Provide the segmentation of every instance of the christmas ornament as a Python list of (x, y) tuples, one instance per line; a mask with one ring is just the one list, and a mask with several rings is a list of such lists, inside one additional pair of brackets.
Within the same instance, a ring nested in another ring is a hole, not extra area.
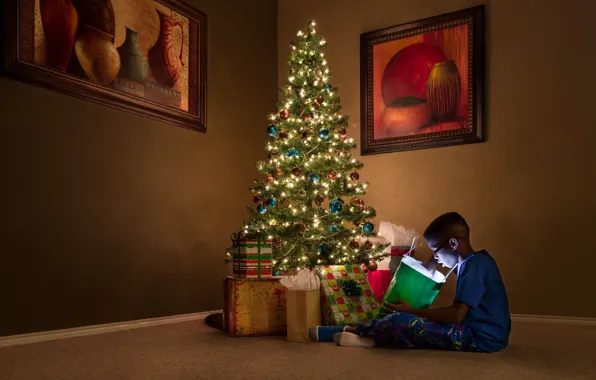
[(302, 134), (302, 139), (304, 140), (308, 139), (309, 135), (309, 131), (303, 131)]
[(315, 98), (313, 102), (316, 106), (320, 106), (323, 102), (323, 97), (319, 96)]
[(363, 231), (368, 234), (370, 234), (374, 232), (374, 224), (368, 222), (363, 225)]
[(288, 199), (284, 198), (280, 198), (279, 202), (278, 207), (283, 209), (289, 207), (289, 203)]
[(354, 181), (357, 181), (359, 178), (359, 173), (357, 172), (352, 172), (350, 175), (350, 179)]
[(296, 224), (295, 225), (294, 227), (296, 231), (300, 233), (304, 233), (306, 231), (306, 227), (304, 223), (300, 222)]
[(319, 194), (315, 197), (314, 201), (317, 206), (321, 206), (324, 201), (325, 198), (321, 195)]
[(326, 244), (321, 244), (318, 248), (318, 252), (322, 255), (327, 255), (329, 253), (330, 249), (328, 245)]
[(304, 189), (300, 189), (298, 193), (301, 197), (307, 196), (306, 195), (306, 191)]
[(357, 220), (352, 222), (354, 226), (358, 227), (361, 223), (361, 221)]
[(286, 154), (286, 158), (287, 156), (288, 158), (296, 156), (296, 157), (300, 156), (300, 153), (294, 148), (292, 148), (288, 150)]
[(308, 180), (312, 183), (318, 183), (320, 180), (320, 176), (316, 173), (313, 172), (308, 174)]
[(285, 120), (286, 119), (289, 117), (289, 113), (288, 110), (285, 109), (280, 112), (280, 117)]
[(292, 169), (292, 174), (295, 176), (299, 176), (301, 175), (301, 171), (300, 168), (297, 167)]
[(340, 202), (341, 202), (342, 205), (345, 204), (344, 200), (341, 198), (336, 199)]
[(274, 208), (277, 204), (277, 200), (273, 197), (269, 198), (268, 198), (265, 203), (268, 208)]
[(258, 194), (255, 194), (253, 198), (253, 201), (258, 204), (260, 204), (261, 203), (263, 199), (262, 195)]
[(364, 206), (364, 204), (363, 200), (357, 197), (355, 197), (350, 200), (350, 202), (351, 206), (356, 207), (363, 208)]
[(327, 91), (331, 90), (331, 85), (329, 83), (325, 83), (324, 86), (324, 87)]
[(336, 214), (340, 213), (343, 207), (343, 202), (342, 202), (338, 199), (330, 202), (329, 207), (331, 213)]
[(334, 170), (330, 170), (328, 174), (328, 178), (332, 180), (336, 179), (337, 178), (337, 174)]
[(268, 155), (268, 159), (270, 160), (278, 156), (279, 154), (279, 152), (269, 152)]
[(257, 210), (260, 214), (264, 214), (267, 210), (265, 206), (261, 204), (257, 206)]
[(277, 248), (280, 248), (282, 244), (282, 242), (280, 238), (279, 237), (275, 237), (272, 241), (273, 246)]
[(339, 228), (338, 226), (334, 224), (335, 225), (331, 225), (329, 228), (329, 231), (332, 232), (336, 232), (340, 229)]
[(370, 250), (372, 248), (373, 244), (368, 240), (366, 240), (364, 245), (365, 249)]
[(358, 241), (354, 240), (352, 240), (351, 242), (350, 240), (349, 247), (353, 249), (358, 249), (360, 245)]
[(347, 133), (346, 129), (342, 128), (341, 127), (338, 131), (339, 134), (341, 139), (344, 139), (346, 137)]
[(314, 70), (314, 74), (317, 79), (320, 79), (323, 74), (323, 73), (320, 67), (316, 67)]
[(308, 114), (304, 114), (302, 117), (304, 121), (308, 121), (310, 119), (310, 115)]
[(319, 137), (323, 139), (328, 139), (329, 135), (330, 134), (329, 129), (325, 128), (320, 128), (318, 132)]
[(272, 176), (268, 176), (266, 182), (269, 184), (273, 184), (275, 182), (275, 178)]
[(288, 137), (288, 133), (285, 131), (283, 130), (279, 132), (279, 138), (282, 140), (286, 140)]
[(364, 264), (362, 264), (361, 267), (364, 273), (367, 273), (369, 271), (368, 267)]
[(283, 174), (283, 170), (279, 167), (275, 169), (275, 176), (279, 177), (280, 176)]
[(377, 270), (378, 268), (378, 264), (375, 262), (374, 261), (370, 261), (370, 263), (368, 265), (369, 271), (373, 272)]
[(276, 126), (272, 125), (270, 125), (267, 129), (267, 131), (268, 135), (272, 137), (276, 136), (278, 132), (278, 128)]

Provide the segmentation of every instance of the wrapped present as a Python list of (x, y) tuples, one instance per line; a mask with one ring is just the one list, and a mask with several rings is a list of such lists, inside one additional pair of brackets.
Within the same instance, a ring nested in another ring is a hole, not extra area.
[(232, 234), (232, 252), (233, 272), (234, 276), (242, 278), (263, 278), (272, 277), (272, 240), (259, 236), (248, 236), (241, 233)]
[(321, 289), (320, 287), (322, 321), (323, 325), (333, 326), (342, 325), (356, 325), (374, 318), (379, 308), (379, 305), (362, 269), (356, 265), (335, 265), (320, 267), (319, 274), (321, 281)]
[(257, 279), (245, 279), (228, 276), (224, 280), (224, 295), (223, 328), (231, 336), (249, 336), (286, 335), (286, 289), (280, 283), (280, 277), (273, 277)]

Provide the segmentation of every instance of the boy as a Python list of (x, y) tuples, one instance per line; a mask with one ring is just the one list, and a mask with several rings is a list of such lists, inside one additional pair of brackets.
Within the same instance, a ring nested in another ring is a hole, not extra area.
[[(424, 265), (433, 272), (438, 264), (451, 269), (457, 265), (457, 286), (455, 300), (451, 306), (424, 310), (411, 308), (407, 303), (398, 300), (383, 307), (388, 314), (382, 319), (369, 321), (354, 327), (345, 327), (342, 332), (333, 334), (333, 339), (339, 346), (368, 347), (390, 345), (403, 348), (438, 348), (450, 350), (480, 352), (495, 352), (507, 348), (511, 325), (507, 294), (495, 260), (485, 251), (475, 251), (470, 244), (469, 233), (469, 226), (460, 214), (452, 212), (440, 216), (433, 221), (424, 232), (424, 237), (434, 256)], [(318, 331), (313, 331), (319, 340), (324, 340), (325, 332), (321, 326)], [(330, 328), (327, 333), (337, 332), (337, 327)]]

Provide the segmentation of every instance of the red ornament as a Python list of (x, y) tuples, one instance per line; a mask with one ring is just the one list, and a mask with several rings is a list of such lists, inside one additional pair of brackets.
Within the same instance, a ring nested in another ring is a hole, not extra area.
[(359, 173), (357, 172), (352, 172), (350, 175), (350, 179), (354, 181), (360, 180), (359, 179)]
[(367, 239), (364, 245), (365, 249), (370, 250), (372, 248), (373, 244), (368, 240)]
[(346, 137), (347, 133), (346, 129), (342, 128), (341, 127), (338, 131), (339, 134), (341, 139), (344, 139)]
[(269, 184), (273, 184), (275, 182), (275, 178), (272, 176), (268, 176), (267, 179), (267, 183)]
[(304, 114), (303, 116), (303, 120), (306, 121), (307, 121), (311, 118), (310, 117), (308, 114)]
[(361, 267), (364, 273), (367, 273), (369, 271), (368, 267), (364, 264), (362, 264)]
[(301, 175), (301, 171), (298, 167), (292, 169), (292, 174), (295, 176), (299, 176)]
[(289, 113), (288, 110), (285, 109), (280, 112), (280, 117), (285, 120), (286, 119), (289, 117)]
[(363, 208), (364, 206), (364, 204), (363, 200), (357, 197), (355, 197), (350, 200), (350, 202), (351, 206), (356, 207)]
[(288, 133), (285, 131), (280, 131), (279, 136), (280, 139), (283, 140), (287, 139), (288, 137)]
[(275, 169), (275, 176), (279, 177), (279, 176), (283, 175), (283, 170), (279, 167)]
[(281, 239), (279, 237), (275, 237), (272, 242), (274, 247), (279, 248), (281, 247), (282, 243)]
[(304, 140), (308, 139), (309, 135), (309, 131), (303, 131), (302, 134), (302, 139)]
[(255, 194), (253, 198), (253, 201), (257, 204), (258, 204), (262, 203), (263, 199), (262, 195), (258, 194)]
[(324, 201), (325, 198), (320, 194), (316, 196), (314, 201), (317, 206), (321, 206)]
[(332, 180), (336, 179), (337, 178), (337, 174), (334, 170), (330, 170), (328, 174), (328, 178)]
[(316, 97), (313, 102), (316, 106), (320, 106), (323, 102), (324, 101), (322, 97), (320, 96)]
[(358, 249), (360, 246), (359, 242), (355, 240), (351, 240), (353, 241), (350, 241), (349, 246), (350, 248), (354, 249)]
[(376, 262), (372, 261), (370, 261), (370, 263), (368, 265), (369, 270), (372, 272), (376, 271), (378, 268), (378, 264)]

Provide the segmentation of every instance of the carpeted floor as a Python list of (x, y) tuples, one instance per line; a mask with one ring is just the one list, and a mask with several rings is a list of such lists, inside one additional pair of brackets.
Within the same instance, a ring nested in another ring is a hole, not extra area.
[(407, 351), (384, 349), (358, 349), (337, 347), (331, 344), (312, 343), (308, 344), (290, 343), (279, 337), (245, 338), (232, 338), (207, 326), (201, 320), (140, 329), (12, 347), (0, 348), (0, 380), (35, 380), (40, 379), (67, 380), (191, 380), (204, 379), (225, 380), (246, 379), (257, 380), (274, 379), (279, 380), (302, 379), (306, 380), (393, 379), (482, 379), (542, 379), (596, 379), (596, 327), (558, 325), (554, 324), (514, 323), (510, 348), (498, 354), (474, 354), (433, 351)]

